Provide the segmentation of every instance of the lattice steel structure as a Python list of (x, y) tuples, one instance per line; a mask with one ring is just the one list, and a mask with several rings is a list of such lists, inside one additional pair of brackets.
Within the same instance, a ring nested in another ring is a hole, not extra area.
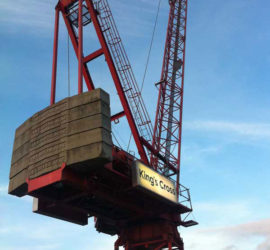
[[(173, 179), (176, 183), (177, 194), (179, 198), (178, 202), (169, 202), (155, 194), (137, 189), (133, 186), (133, 166), (137, 159), (122, 149), (113, 146), (111, 162), (87, 174), (76, 173), (64, 163), (60, 169), (28, 181), (28, 194), (41, 199), (42, 213), (54, 217), (74, 222), (81, 225), (87, 224), (88, 218), (95, 215), (97, 231), (119, 236), (114, 248), (118, 250), (121, 245), (127, 250), (156, 249), (184, 249), (183, 241), (177, 229), (180, 225), (185, 227), (196, 225), (194, 221), (182, 219), (180, 215), (192, 213), (189, 190), (180, 185), (180, 168), (183, 98), (185, 55), (187, 8), (187, 0), (170, 0), (170, 11), (165, 48), (161, 79), (158, 85), (159, 89), (158, 103), (154, 131), (143, 101), (130, 64), (110, 9), (107, 0), (60, 0), (56, 6), (53, 63), (51, 89), (51, 105), (55, 104), (59, 23), (59, 16), (61, 12), (78, 61), (78, 94), (83, 93), (83, 78), (89, 92), (95, 88), (87, 63), (103, 55), (108, 67), (123, 108), (123, 111), (110, 117), (112, 122), (126, 115), (126, 117), (140, 157), (140, 161), (167, 177)], [(93, 25), (101, 48), (88, 55), (83, 54), (83, 42), (84, 26)], [(59, 195), (55, 198), (55, 194), (64, 194), (63, 197)]]
[(157, 156), (152, 155), (151, 161), (151, 165), (160, 172), (167, 176), (173, 177), (180, 189), (180, 170), (181, 148), (182, 121), (183, 107), (184, 74), (185, 66), (186, 33), (187, 15), (187, 0), (170, 0), (170, 12), (168, 24), (166, 42), (163, 63), (162, 72), (160, 81), (157, 85), (159, 86), (159, 92), (154, 131), (153, 145), (154, 149), (160, 153), (166, 160), (161, 161)]

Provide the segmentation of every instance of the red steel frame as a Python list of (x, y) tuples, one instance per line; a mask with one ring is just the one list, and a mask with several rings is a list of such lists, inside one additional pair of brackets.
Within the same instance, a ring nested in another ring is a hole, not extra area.
[(172, 232), (177, 234), (175, 235), (176, 234), (171, 235), (171, 237), (167, 239), (162, 239), (162, 237), (161, 236), (159, 240), (147, 240), (143, 242), (135, 243), (134, 244), (130, 243), (123, 244), (123, 242), (121, 242), (121, 238), (117, 238), (119, 239), (115, 242), (115, 246), (114, 248), (115, 250), (119, 250), (119, 247), (124, 246), (125, 250), (143, 249), (156, 250), (166, 249), (170, 250), (175, 249), (180, 250), (184, 250), (184, 246), (183, 242), (178, 233), (179, 232), (174, 232)]
[[(187, 14), (187, 8), (188, 0), (170, 0), (170, 11), (165, 49), (163, 63), (161, 78), (159, 85), (159, 92), (154, 131), (153, 144), (153, 148), (161, 154), (162, 154), (165, 159), (165, 163), (154, 155), (151, 158), (151, 164), (159, 171), (166, 175), (174, 178), (177, 184), (178, 193), (180, 193), (180, 169), (181, 147), (182, 122), (183, 106), (184, 75), (185, 65), (186, 32)], [(177, 171), (172, 171), (173, 168)]]
[[(59, 25), (59, 12), (61, 12), (65, 23), (74, 49), (78, 59), (78, 94), (82, 93), (83, 89), (83, 76), (89, 91), (93, 90), (94, 86), (87, 65), (87, 63), (102, 55), (104, 55), (117, 91), (124, 110), (119, 117), (126, 116), (141, 159), (144, 163), (149, 165), (149, 161), (144, 146), (141, 141), (142, 137), (150, 143), (152, 136), (152, 128), (149, 116), (147, 112), (128, 59), (112, 16), (110, 9), (106, 0), (60, 0), (56, 7), (54, 45), (53, 56), (53, 68), (51, 88), (51, 105), (55, 103), (56, 82), (57, 68), (58, 41)], [(101, 47), (100, 49), (85, 57), (83, 54), (83, 32), (82, 7), (85, 3), (91, 17), (91, 20), (96, 31)], [(78, 38), (76, 31), (69, 18), (68, 7), (78, 1)], [(98, 5), (99, 13), (97, 13), (94, 5)], [(118, 117), (114, 116), (111, 120), (114, 120)]]
[[(75, 52), (78, 60), (78, 93), (83, 93), (83, 78), (89, 92), (95, 88), (88, 69), (87, 63), (102, 55), (104, 55), (118, 94), (123, 107), (123, 111), (113, 116), (110, 120), (117, 121), (121, 116), (126, 116), (128, 122), (141, 159), (145, 164), (150, 165), (145, 147), (151, 154), (151, 165), (160, 172), (168, 176), (176, 176), (177, 188), (179, 193), (181, 139), (183, 96), (185, 53), (186, 21), (187, 13), (187, 0), (170, 0), (170, 6), (171, 6), (160, 87), (154, 132), (153, 134), (149, 116), (145, 107), (132, 70), (114, 21), (107, 0), (60, 0), (56, 6), (55, 23), (52, 78), (51, 89), (51, 106), (55, 103), (56, 82), (57, 70), (58, 36), (59, 30), (59, 13), (61, 12), (66, 26)], [(130, 233), (129, 229), (121, 235), (115, 244), (115, 250), (122, 246), (126, 249), (134, 249), (144, 247), (151, 249), (157, 249), (177, 247), (177, 249), (183, 249), (183, 242), (178, 233), (176, 223), (173, 219), (169, 219), (169, 226), (171, 229), (171, 234), (165, 232), (166, 238), (159, 240), (147, 239), (144, 241), (135, 243), (124, 238), (126, 234)], [(87, 8), (97, 35), (101, 48), (87, 56), (83, 56), (83, 6)], [(76, 29), (69, 18), (69, 6), (78, 3), (78, 28)], [(180, 63), (182, 67), (177, 69), (176, 62)], [(177, 154), (174, 154), (173, 147), (177, 147)], [(153, 223), (152, 227), (154, 232), (155, 225)], [(143, 227), (146, 233), (148, 229)], [(39, 184), (35, 182), (34, 186)]]
[(82, 73), (83, 55), (83, 30), (82, 17), (83, 19), (82, 12), (82, 6), (83, 0), (79, 0), (78, 26), (78, 34), (79, 32), (78, 39), (78, 94), (81, 94), (83, 91), (83, 82)]
[(56, 82), (57, 68), (58, 43), (59, 27), (59, 8), (56, 8), (55, 17), (55, 25), (54, 40), (53, 57), (52, 75), (51, 90), (51, 96), (50, 103), (51, 105), (55, 103)]

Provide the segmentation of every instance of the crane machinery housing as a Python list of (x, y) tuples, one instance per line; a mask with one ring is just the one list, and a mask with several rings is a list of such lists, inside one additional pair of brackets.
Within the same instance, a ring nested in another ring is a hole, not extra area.
[[(186, 40), (186, 32), (188, 0), (169, 0), (170, 9), (161, 77), (156, 86), (159, 88), (155, 122), (153, 127), (143, 100), (107, 0), (59, 0), (55, 9), (55, 24), (50, 106), (32, 116), (16, 130), (10, 173), (9, 193), (21, 197), (27, 195), (34, 197), (33, 212), (81, 225), (87, 225), (89, 217), (94, 217), (96, 230), (109, 235), (119, 235), (114, 248), (123, 247), (127, 250), (156, 249), (184, 249), (184, 243), (178, 231), (179, 226), (187, 227), (197, 225), (196, 221), (187, 219), (193, 210), (192, 208), (189, 189), (180, 184), (180, 170), (183, 100)], [(78, 94), (55, 103), (56, 87), (59, 23), (60, 13), (62, 16), (78, 61)], [(102, 89), (96, 89), (87, 64), (100, 57), (104, 57), (122, 106), (122, 112), (111, 115), (109, 94)], [(112, 143), (111, 123), (119, 121), (122, 117), (126, 118), (138, 152), (138, 158)], [(83, 54), (84, 29), (90, 25), (94, 28), (100, 47), (88, 55)], [(86, 92), (82, 91), (84, 81), (87, 88)]]

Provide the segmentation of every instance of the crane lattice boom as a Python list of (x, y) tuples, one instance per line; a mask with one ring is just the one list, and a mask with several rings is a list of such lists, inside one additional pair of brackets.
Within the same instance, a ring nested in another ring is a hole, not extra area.
[(177, 0), (173, 1), (170, 1), (170, 14), (169, 18), (163, 64), (161, 78), (159, 84), (159, 93), (154, 131), (153, 146), (166, 160), (162, 161), (152, 154), (151, 163), (159, 172), (161, 172), (167, 176), (176, 176), (177, 183), (179, 186), (180, 165), (181, 143), (182, 122), (183, 104), (184, 71), (185, 67), (186, 28), (187, 16), (187, 0)]

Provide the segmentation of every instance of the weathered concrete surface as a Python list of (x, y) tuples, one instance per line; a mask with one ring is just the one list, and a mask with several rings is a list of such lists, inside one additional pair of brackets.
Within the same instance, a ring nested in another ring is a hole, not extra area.
[(10, 177), (9, 193), (20, 196), (24, 195), (27, 191), (27, 187), (26, 178), (32, 179), (43, 175), (53, 171), (61, 167), (63, 163), (67, 163), (67, 167), (71, 167), (77, 171), (87, 172), (94, 168), (101, 167), (106, 163), (112, 160), (112, 146), (110, 112), (110, 102), (109, 95), (101, 89), (97, 89), (80, 95), (65, 99), (37, 113), (21, 125), (16, 131), (11, 164)]
[(96, 142), (98, 143), (89, 144), (82, 147), (77, 147), (70, 150), (68, 150), (67, 161), (69, 166), (70, 166), (78, 171), (83, 172), (88, 172), (92, 169), (95, 169), (99, 167), (112, 160), (112, 144), (108, 144), (104, 142)]
[(27, 169), (25, 169), (22, 171), (13, 178), (10, 179), (8, 193), (9, 191), (9, 194), (15, 195), (20, 197), (24, 196), (27, 192), (27, 185), (26, 181), (27, 177)]

